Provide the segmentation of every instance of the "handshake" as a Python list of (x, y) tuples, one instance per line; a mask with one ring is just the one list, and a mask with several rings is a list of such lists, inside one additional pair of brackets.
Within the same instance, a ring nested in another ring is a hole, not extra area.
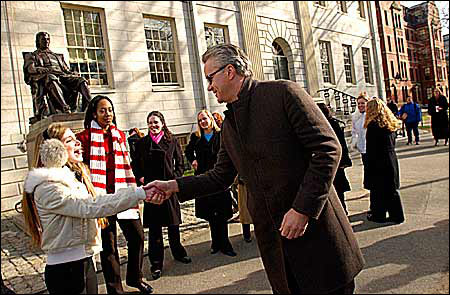
[(142, 186), (146, 194), (145, 202), (147, 202), (159, 205), (166, 200), (174, 193), (179, 191), (177, 182), (175, 180), (165, 181), (160, 181), (156, 180)]

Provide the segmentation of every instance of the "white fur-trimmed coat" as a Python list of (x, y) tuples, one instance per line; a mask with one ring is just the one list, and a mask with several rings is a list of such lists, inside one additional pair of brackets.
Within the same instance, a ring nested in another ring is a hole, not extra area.
[(102, 250), (100, 232), (96, 218), (109, 216), (136, 206), (140, 200), (144, 200), (146, 196), (143, 189), (134, 187), (119, 190), (114, 194), (98, 195), (95, 200), (89, 194), (85, 185), (77, 180), (74, 173), (67, 167), (61, 168), (37, 168), (30, 171), (27, 176), (24, 183), (24, 190), (28, 193), (34, 193), (34, 198), (43, 229), (41, 249), (49, 253), (56, 253), (68, 248), (84, 244), (87, 255), (96, 254)]

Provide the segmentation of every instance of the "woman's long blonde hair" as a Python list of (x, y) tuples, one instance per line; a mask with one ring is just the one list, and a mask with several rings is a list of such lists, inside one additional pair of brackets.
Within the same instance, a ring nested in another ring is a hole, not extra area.
[[(27, 228), (32, 239), (32, 245), (40, 248), (42, 240), (42, 227), (34, 199), (34, 193), (26, 193), (24, 190), (22, 200), (22, 210)], [(69, 161), (66, 165), (74, 172), (81, 176), (81, 180), (85, 185), (90, 195), (95, 199), (96, 195), (94, 187), (90, 179), (90, 172), (88, 167), (83, 163), (73, 163)], [(65, 133), (69, 128), (59, 123), (52, 123), (45, 132), (46, 134), (44, 139), (57, 138), (55, 139), (61, 140)], [(103, 229), (109, 224), (106, 218), (97, 218), (98, 225)], [(36, 156), (33, 165), (35, 167), (41, 167), (42, 165)], [(35, 155), (39, 153), (39, 145), (35, 145)], [(43, 137), (41, 134), (36, 141), (43, 142)]]
[(203, 133), (203, 129), (200, 125), (198, 118), (201, 113), (205, 113), (208, 118), (210, 119), (210, 126), (207, 127), (212, 128), (217, 132), (218, 132), (221, 130), (219, 126), (217, 125), (213, 116), (210, 111), (204, 109), (198, 112), (196, 117), (197, 119), (197, 130), (195, 133), (199, 138), (201, 137)]
[(377, 99), (372, 99), (367, 102), (366, 119), (365, 118), (364, 128), (367, 128), (369, 124), (373, 121), (377, 123), (380, 128), (386, 128), (393, 132), (401, 127), (402, 122), (396, 118), (392, 112), (387, 106), (383, 100), (376, 98)]

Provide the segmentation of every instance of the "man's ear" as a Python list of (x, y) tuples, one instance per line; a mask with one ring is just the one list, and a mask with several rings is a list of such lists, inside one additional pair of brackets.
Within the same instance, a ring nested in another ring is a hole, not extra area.
[(229, 66), (227, 66), (226, 70), (227, 76), (229, 80), (233, 80), (237, 73), (235, 67), (231, 65)]

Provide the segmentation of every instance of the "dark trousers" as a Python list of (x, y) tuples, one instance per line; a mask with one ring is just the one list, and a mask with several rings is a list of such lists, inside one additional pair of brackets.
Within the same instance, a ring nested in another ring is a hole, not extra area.
[(213, 220), (209, 220), (210, 231), (211, 237), (211, 249), (226, 251), (232, 251), (233, 249), (228, 236), (228, 223), (226, 219), (211, 219)]
[(97, 278), (92, 257), (88, 257), (80, 260), (53, 265), (46, 265), (44, 275), (47, 288), (49, 294), (98, 294), (98, 287)]
[(364, 188), (368, 189), (368, 182), (367, 177), (368, 173), (367, 168), (368, 167), (367, 162), (368, 161), (367, 154), (365, 153), (361, 153), (362, 160), (363, 166), (363, 173), (364, 171), (363, 180), (363, 184)]
[(371, 204), (371, 208), (373, 216), (378, 219), (386, 219), (386, 213), (389, 213), (389, 218), (393, 220), (393, 221), (402, 222), (404, 221), (404, 214), (400, 197), (399, 191), (395, 189), (391, 190), (382, 187), (378, 188), (373, 188), (371, 191), (371, 196), (370, 200)]
[(133, 220), (127, 219), (117, 219), (116, 215), (108, 217), (109, 225), (101, 231), (103, 252), (102, 250), (100, 254), (102, 268), (108, 294), (112, 294), (123, 293), (120, 271), (120, 263), (117, 242), (117, 221), (127, 241), (128, 257), (126, 280), (127, 285), (135, 286), (139, 285), (142, 279), (143, 252), (144, 246), (144, 233), (141, 221), (140, 219)]
[[(162, 270), (164, 258), (164, 245), (162, 229), (162, 225), (149, 225), (149, 242), (148, 253), (151, 265), (151, 271)], [(185, 249), (182, 245), (180, 240), (180, 236), (179, 225), (169, 225), (168, 228), (168, 234), (169, 244), (172, 254), (174, 258), (182, 258), (188, 255)]]
[(408, 143), (412, 143), (412, 132), (414, 133), (415, 141), (417, 144), (419, 141), (419, 133), (418, 126), (419, 122), (414, 122), (416, 123), (405, 123), (406, 127), (407, 135), (408, 139)]

